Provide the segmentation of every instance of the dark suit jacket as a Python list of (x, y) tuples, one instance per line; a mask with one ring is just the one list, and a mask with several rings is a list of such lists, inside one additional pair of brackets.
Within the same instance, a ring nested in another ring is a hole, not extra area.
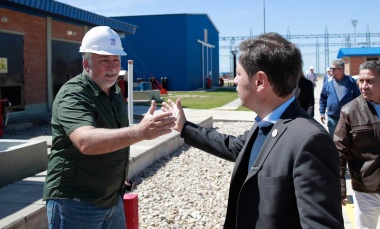
[(243, 134), (236, 137), (218, 133), (214, 130), (201, 127), (191, 123), (187, 123), (181, 133), (184, 138), (186, 144), (196, 147), (219, 157), (232, 161), (236, 161), (231, 180), (226, 218), (224, 228), (229, 229), (240, 228), (289, 228), (293, 229), (300, 228), (335, 228), (344, 228), (341, 204), (339, 168), (339, 155), (331, 138), (326, 130), (300, 107), (296, 99), (286, 110), (271, 130), (254, 164), (254, 168), (248, 172), (248, 163), (252, 145), (257, 134), (257, 124)]
[(297, 96), (298, 102), (299, 100), (300, 105), (309, 115), (314, 116), (314, 107), (315, 103), (314, 92), (314, 87), (311, 81), (306, 79), (305, 77), (300, 77), (300, 79), (298, 83), (299, 93)]

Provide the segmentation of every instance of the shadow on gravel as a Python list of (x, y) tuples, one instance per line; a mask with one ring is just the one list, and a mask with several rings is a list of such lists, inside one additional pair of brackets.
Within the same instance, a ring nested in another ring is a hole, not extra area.
[(188, 150), (191, 146), (185, 144), (172, 153), (164, 157), (163, 157), (145, 169), (139, 174), (133, 178), (132, 178), (137, 186), (143, 182), (146, 179), (153, 176), (157, 173), (157, 171), (166, 166), (166, 164), (170, 162), (173, 158), (178, 157), (183, 153)]
[[(139, 174), (132, 178), (132, 181), (133, 179), (136, 185), (137, 185), (141, 184), (144, 180), (155, 175), (157, 171), (166, 166), (166, 164), (170, 162), (173, 158), (178, 157), (183, 153), (184, 153), (191, 148), (191, 146), (184, 144), (179, 148), (175, 151), (167, 156), (161, 158), (145, 169)], [(212, 129), (216, 130), (219, 128), (213, 128)]]

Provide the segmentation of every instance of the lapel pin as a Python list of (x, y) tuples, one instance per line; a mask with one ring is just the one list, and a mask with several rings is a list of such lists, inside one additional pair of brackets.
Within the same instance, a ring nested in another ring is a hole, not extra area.
[(272, 132), (272, 137), (276, 137), (278, 133), (278, 130), (276, 129), (275, 128)]

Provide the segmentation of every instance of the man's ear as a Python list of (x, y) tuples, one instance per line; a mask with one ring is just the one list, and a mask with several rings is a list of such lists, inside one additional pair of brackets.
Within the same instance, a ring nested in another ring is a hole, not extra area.
[(89, 62), (87, 59), (83, 59), (82, 63), (83, 65), (83, 67), (88, 73), (90, 69)]
[(259, 71), (258, 73), (257, 71), (256, 78), (255, 82), (258, 89), (263, 88), (267, 86), (269, 82), (268, 83), (268, 78), (265, 72), (261, 71)]

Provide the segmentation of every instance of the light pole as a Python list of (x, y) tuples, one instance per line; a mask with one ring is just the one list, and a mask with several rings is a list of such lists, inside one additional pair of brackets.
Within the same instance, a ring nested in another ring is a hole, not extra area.
[(266, 28), (265, 23), (265, 0), (263, 0), (263, 11), (264, 25), (264, 34), (266, 31), (266, 29), (265, 26)]
[(235, 78), (236, 74), (236, 58), (238, 51), (238, 50), (234, 48), (231, 50), (231, 54), (233, 55), (233, 79)]
[(351, 21), (354, 28), (354, 47), (356, 47), (356, 28), (358, 20), (359, 19), (352, 19)]
[(231, 53), (229, 54), (230, 68), (230, 72), (234, 71), (233, 70), (233, 57), (232, 50), (234, 49), (235, 39), (233, 36), (232, 39), (230, 41), (230, 45)]

